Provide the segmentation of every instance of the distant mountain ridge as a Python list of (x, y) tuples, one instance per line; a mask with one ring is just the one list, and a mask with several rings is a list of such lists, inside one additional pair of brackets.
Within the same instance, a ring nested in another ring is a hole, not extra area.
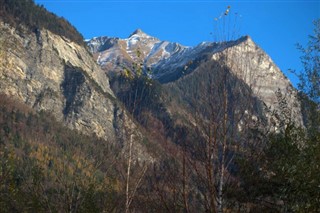
[(300, 125), (303, 125), (300, 104), (297, 98), (297, 92), (290, 82), (267, 54), (248, 36), (244, 36), (234, 41), (220, 42), (203, 42), (194, 47), (187, 47), (174, 42), (162, 41), (141, 31), (143, 30), (137, 29), (129, 37), (125, 39), (106, 37), (96, 37), (90, 40), (87, 40), (87, 44), (98, 64), (108, 73), (121, 73), (124, 68), (131, 68), (133, 63), (140, 63), (149, 77), (158, 81), (164, 84), (171, 82), (173, 83), (179, 79), (187, 75), (196, 71), (201, 65), (215, 61), (219, 61), (227, 59), (225, 64), (238, 79), (243, 81), (253, 90), (254, 94), (258, 97), (265, 103), (267, 108), (274, 110), (277, 102), (277, 92), (279, 92), (288, 99), (288, 105), (292, 110), (290, 117)]
[(98, 64), (104, 67), (114, 67), (124, 64), (130, 64), (138, 61), (143, 63), (145, 68), (152, 68), (158, 64), (162, 60), (169, 58), (173, 55), (179, 54), (188, 48), (179, 44), (160, 40), (145, 33), (141, 30), (137, 28), (128, 38), (124, 39), (107, 37), (96, 37), (92, 39), (86, 41), (89, 47), (90, 51), (94, 54)]

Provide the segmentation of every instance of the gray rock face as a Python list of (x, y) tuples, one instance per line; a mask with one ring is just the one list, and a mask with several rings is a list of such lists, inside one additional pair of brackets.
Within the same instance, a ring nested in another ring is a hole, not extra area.
[[(125, 143), (127, 137), (124, 132), (120, 134), (119, 131), (124, 131), (125, 127), (131, 131), (134, 136), (134, 139), (138, 142), (142, 140), (143, 136), (139, 131), (138, 126), (127, 116), (125, 111), (120, 110), (115, 97), (109, 85), (109, 80), (105, 73), (96, 63), (86, 48), (44, 29), (33, 33), (24, 29), (17, 30), (4, 23), (0, 23), (0, 38), (5, 45), (6, 59), (11, 62), (0, 68), (0, 88), (1, 92), (18, 99), (32, 107), (38, 111), (43, 110), (51, 112), (58, 120), (65, 123), (69, 128), (76, 129), (86, 134), (95, 134), (100, 137), (111, 143), (118, 141), (120, 136)], [(152, 160), (152, 158), (148, 153), (144, 152), (144, 147), (137, 143), (136, 149), (136, 153), (141, 160)], [(120, 119), (121, 112), (123, 114)]]
[[(272, 118), (272, 112), (276, 110), (283, 118), (293, 122), (299, 126), (303, 126), (303, 122), (300, 103), (297, 97), (298, 96), (297, 91), (290, 82), (267, 54), (259, 47), (255, 44), (249, 36), (247, 36), (242, 38), (240, 42), (225, 49), (223, 51), (212, 54), (212, 60), (224, 60), (226, 65), (236, 76), (247, 84), (252, 90), (254, 95), (256, 96), (265, 103), (267, 107), (266, 112), (267, 117)], [(277, 131), (278, 122), (280, 122), (275, 120), (275, 128)], [(286, 105), (287, 106), (279, 106), (284, 100)], [(284, 112), (281, 107), (286, 107)]]

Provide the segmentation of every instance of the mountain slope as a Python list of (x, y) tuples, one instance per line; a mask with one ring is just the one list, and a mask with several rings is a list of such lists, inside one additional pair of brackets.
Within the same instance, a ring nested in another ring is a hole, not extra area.
[[(1, 21), (0, 26), (1, 31), (0, 38), (3, 44), (2, 51), (6, 53), (3, 57), (8, 62), (5, 67), (2, 66), (0, 72), (0, 87), (2, 92), (10, 96), (17, 97), (23, 102), (32, 107), (38, 111), (44, 110), (53, 114), (58, 121), (62, 121), (69, 127), (80, 131), (89, 135), (93, 133), (111, 143), (122, 141), (126, 142), (128, 136), (125, 129), (131, 130), (135, 140), (141, 142), (144, 138), (138, 127), (121, 107), (114, 96), (109, 86), (109, 82), (108, 78), (95, 62), (85, 47), (81, 46), (74, 42), (69, 40), (62, 36), (53, 33), (46, 29), (40, 30), (34, 33), (21, 25), (19, 30)], [(135, 147), (135, 152), (141, 160), (152, 160), (141, 144), (137, 143)]]
[[(279, 126), (279, 120), (271, 115), (279, 109), (278, 103), (281, 98), (286, 100), (287, 107), (292, 110), (287, 113), (286, 117), (294, 122), (299, 126), (303, 126), (300, 104), (297, 96), (297, 92), (289, 81), (266, 53), (256, 44), (252, 40), (248, 35), (233, 41), (217, 43), (204, 42), (194, 47), (185, 47), (179, 44), (159, 40), (146, 34), (140, 30), (136, 30), (129, 38), (125, 39), (102, 37), (86, 41), (99, 65), (112, 77), (115, 73), (120, 73), (127, 69), (135, 71), (132, 64), (140, 64), (146, 74), (153, 79), (159, 81), (163, 84), (171, 82), (173, 85), (178, 80), (194, 72), (207, 63), (217, 62), (229, 68), (230, 72), (247, 85), (252, 90), (253, 94), (265, 104), (265, 114), (274, 126)], [(207, 68), (207, 72), (212, 71)], [(170, 94), (170, 90), (165, 91)]]
[[(115, 183), (122, 180), (113, 166), (102, 164), (101, 162), (125, 161), (119, 155), (122, 147), (108, 143), (92, 134), (90, 136), (82, 134), (78, 131), (68, 129), (61, 123), (56, 121), (53, 116), (45, 112), (38, 113), (27, 105), (13, 98), (0, 93), (0, 200), (0, 212), (64, 212), (69, 211), (84, 212), (93, 211), (100, 212), (114, 208), (110, 203), (116, 203), (114, 199), (119, 199), (121, 192)], [(91, 195), (99, 194), (100, 200)]]

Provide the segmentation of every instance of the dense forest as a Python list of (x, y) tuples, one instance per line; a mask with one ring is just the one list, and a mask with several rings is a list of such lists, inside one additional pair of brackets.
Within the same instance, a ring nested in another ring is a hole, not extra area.
[(61, 17), (58, 17), (54, 14), (48, 11), (41, 5), (36, 5), (33, 0), (0, 0), (0, 20), (8, 23), (13, 26), (18, 27), (23, 25), (28, 27), (32, 31), (36, 33), (37, 31), (43, 29), (41, 28), (47, 29), (54, 33), (65, 37), (79, 44), (84, 45), (84, 40), (82, 35), (65, 19)]

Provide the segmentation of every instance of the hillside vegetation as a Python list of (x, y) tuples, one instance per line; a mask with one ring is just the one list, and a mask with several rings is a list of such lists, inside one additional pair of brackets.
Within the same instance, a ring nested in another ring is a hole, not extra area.
[[(37, 113), (24, 104), (0, 93), (0, 212), (124, 212), (126, 177), (126, 156), (122, 151), (120, 144), (113, 145), (93, 135), (89, 136), (84, 135), (77, 131), (68, 129), (60, 123), (55, 121), (54, 117), (44, 111)], [(181, 164), (179, 163), (181, 155), (177, 149), (171, 148), (171, 154), (175, 154), (175, 158), (165, 155), (156, 147), (152, 147), (160, 153), (158, 163), (148, 167), (135, 162), (131, 169), (130, 184), (133, 188), (140, 178), (141, 182), (134, 196), (130, 208), (145, 212), (151, 211), (156, 212), (180, 212), (184, 208), (181, 202), (182, 176)], [(142, 177), (141, 171), (143, 167), (147, 169)]]
[(113, 165), (119, 152), (116, 148), (94, 136), (85, 136), (78, 132), (67, 129), (48, 114), (44, 112), (36, 114), (28, 107), (4, 95), (0, 95), (0, 196), (0, 212), (65, 212), (70, 211), (97, 212), (103, 209), (114, 208), (118, 196), (121, 186), (118, 182)]
[(47, 29), (54, 33), (65, 37), (79, 44), (84, 45), (83, 36), (65, 19), (61, 17), (58, 17), (54, 14), (48, 11), (42, 6), (36, 5), (33, 0), (0, 0), (0, 20), (9, 23), (10, 25), (18, 27), (22, 25), (26, 26), (32, 31), (36, 33), (39, 30), (43, 28)]

